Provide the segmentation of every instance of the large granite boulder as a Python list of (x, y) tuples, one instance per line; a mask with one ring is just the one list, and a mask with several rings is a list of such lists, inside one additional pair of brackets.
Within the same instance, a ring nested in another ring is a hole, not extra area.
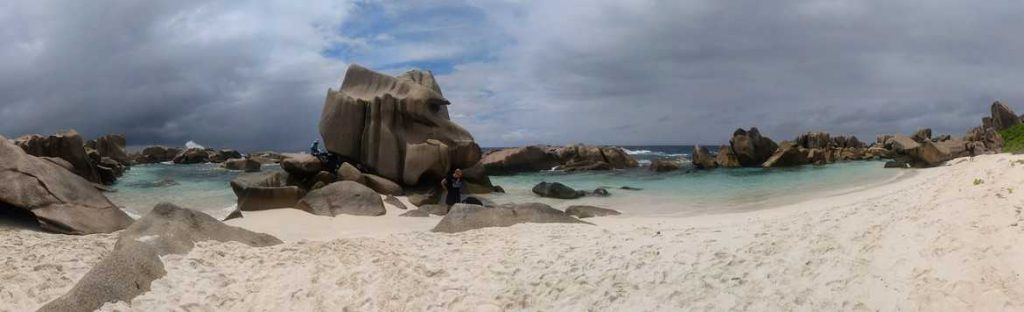
[(909, 154), (911, 150), (917, 149), (921, 144), (909, 137), (901, 135), (893, 135), (891, 139), (890, 149), (894, 152), (900, 154)]
[(532, 172), (544, 170), (549, 170), (561, 164), (560, 161), (553, 155), (548, 153), (543, 147), (537, 146), (527, 146), (500, 150), (487, 153), (480, 162), (487, 174), (494, 175), (510, 174), (524, 172)]
[(224, 161), (221, 165), (221, 167), (230, 170), (236, 170), (248, 172), (259, 172), (261, 168), (261, 163), (249, 158), (234, 158)]
[(181, 149), (177, 148), (162, 146), (148, 146), (138, 153), (133, 155), (132, 162), (138, 164), (158, 163), (172, 161), (181, 151)]
[(578, 191), (558, 182), (548, 183), (550, 182), (541, 182), (533, 187), (532, 192), (542, 197), (556, 198), (561, 199), (573, 199), (582, 197), (587, 194), (583, 191)]
[(716, 157), (715, 162), (718, 166), (729, 168), (734, 167), (739, 167), (741, 166), (737, 157), (730, 146), (724, 145), (720, 147), (718, 153)]
[(31, 213), (36, 219), (42, 229), (58, 233), (75, 234), (109, 233), (125, 228), (132, 222), (131, 218), (112, 203), (89, 181), (48, 160), (30, 155), (0, 135), (0, 182), (0, 210), (14, 210)]
[(706, 147), (701, 145), (695, 145), (693, 154), (692, 159), (692, 163), (695, 169), (712, 169), (718, 166), (717, 162)]
[(111, 134), (99, 137), (93, 140), (88, 141), (85, 146), (88, 148), (94, 149), (100, 156), (109, 158), (123, 165), (130, 165), (130, 160), (126, 151), (126, 140), (124, 136)]
[(274, 172), (252, 173), (241, 174), (230, 182), (231, 187), (237, 198), (237, 207), (243, 211), (251, 211), (281, 208), (295, 207), (299, 200), (305, 195), (305, 191), (300, 187), (288, 184), (288, 176), (285, 172), (275, 171)]
[(659, 172), (657, 173), (675, 171), (679, 170), (682, 166), (681, 162), (677, 160), (667, 159), (654, 159), (649, 166), (649, 170), (653, 172)]
[(730, 140), (730, 145), (740, 165), (744, 167), (757, 167), (762, 165), (775, 151), (778, 147), (776, 143), (769, 138), (762, 136), (757, 128), (754, 127), (749, 130), (737, 129)]
[(569, 223), (590, 224), (579, 220), (561, 211), (540, 203), (528, 203), (524, 204), (506, 204), (495, 207), (485, 207), (477, 205), (461, 204), (455, 204), (432, 231), (444, 233), (454, 233), (489, 227), (506, 227), (521, 223)]
[(129, 302), (135, 297), (150, 290), (152, 281), (164, 277), (167, 273), (161, 260), (161, 256), (173, 254), (185, 254), (194, 248), (195, 243), (203, 241), (237, 242), (255, 247), (260, 247), (281, 244), (280, 240), (272, 236), (226, 225), (208, 215), (162, 202), (155, 206), (150, 213), (137, 221), (119, 235), (112, 251), (79, 280), (71, 290), (43, 306), (37, 311), (93, 311), (108, 303), (121, 301)]
[[(339, 90), (329, 90), (320, 121), (319, 128), (326, 149), (347, 160), (351, 160), (366, 166), (373, 172), (392, 181), (410, 181), (419, 182), (424, 180), (414, 173), (406, 174), (404, 165), (411, 163), (419, 164), (424, 160), (415, 148), (431, 139), (441, 142), (448, 148), (442, 164), (450, 167), (438, 171), (447, 172), (452, 168), (468, 168), (480, 160), (480, 148), (467, 131), (449, 119), (446, 106), (450, 103), (435, 89), (436, 83), (430, 72), (412, 72), (397, 78), (375, 72), (357, 65), (351, 65), (346, 72), (344, 81)], [(408, 154), (411, 147), (415, 152)]]
[(378, 193), (385, 195), (401, 195), (404, 193), (402, 188), (399, 184), (380, 176), (375, 175), (371, 174), (363, 174), (364, 181), (365, 185)]
[(997, 130), (1003, 130), (1014, 126), (1021, 123), (1020, 117), (1008, 106), (996, 100), (991, 107), (991, 126)]
[(354, 166), (348, 163), (342, 163), (339, 167), (336, 173), (339, 180), (352, 181), (365, 184), (365, 178), (360, 170)]
[(611, 209), (593, 206), (581, 205), (574, 205), (568, 207), (565, 211), (566, 214), (580, 218), (586, 218), (595, 217), (617, 215), (622, 214), (618, 211)]
[(810, 159), (808, 159), (808, 151), (800, 146), (795, 142), (783, 141), (776, 150), (761, 166), (765, 168), (797, 166), (811, 163)]
[(17, 138), (14, 143), (30, 155), (41, 157), (55, 157), (63, 159), (69, 162), (74, 168), (73, 172), (91, 182), (98, 183), (102, 183), (102, 180), (97, 172), (88, 156), (84, 145), (84, 141), (78, 132), (74, 130), (70, 130), (48, 136), (36, 135), (30, 135)]
[(906, 150), (903, 152), (912, 159), (911, 165), (917, 167), (933, 167), (941, 164), (951, 159), (968, 155), (966, 144), (962, 141), (950, 141), (934, 143), (930, 141), (923, 141), (917, 148)]
[(361, 184), (351, 181), (340, 181), (312, 191), (305, 195), (297, 204), (297, 208), (317, 215), (334, 216), (341, 214), (364, 216), (377, 216), (384, 215), (386, 211), (381, 197), (371, 189)]
[(281, 168), (291, 175), (294, 175), (300, 177), (310, 177), (317, 174), (323, 170), (323, 163), (317, 158), (308, 154), (292, 154), (280, 162)]

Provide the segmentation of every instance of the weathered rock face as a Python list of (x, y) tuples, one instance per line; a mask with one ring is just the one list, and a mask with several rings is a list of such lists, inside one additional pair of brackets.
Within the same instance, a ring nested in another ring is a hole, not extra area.
[(288, 176), (285, 172), (279, 172), (251, 173), (241, 174), (230, 182), (231, 187), (237, 198), (237, 205), (240, 210), (245, 211), (250, 211), (272, 209), (277, 208), (296, 207), (297, 202), (305, 195), (305, 191), (297, 186), (287, 184)]
[(320, 172), (323, 168), (322, 162), (314, 156), (307, 154), (295, 154), (289, 156), (280, 162), (281, 168), (290, 174), (300, 177), (310, 177)]
[(682, 165), (679, 161), (667, 159), (653, 159), (649, 167), (649, 170), (655, 172), (665, 172), (676, 171), (680, 169)]
[(432, 231), (446, 233), (454, 233), (489, 227), (506, 227), (521, 223), (573, 223), (590, 224), (581, 221), (561, 211), (544, 204), (536, 203), (528, 203), (526, 204), (506, 204), (491, 208), (476, 205), (458, 204), (452, 206), (450, 210)]
[(808, 132), (797, 137), (794, 141), (797, 145), (810, 149), (825, 149), (829, 147), (833, 142), (831, 137), (829, 133), (821, 132)]
[(765, 168), (780, 167), (797, 166), (807, 164), (811, 162), (808, 158), (808, 154), (807, 150), (801, 147), (797, 143), (787, 141), (783, 141), (778, 148), (761, 166)]
[(452, 168), (469, 168), (480, 160), (480, 149), (468, 132), (449, 120), (446, 107), (449, 103), (440, 93), (431, 73), (416, 71), (405, 74), (397, 78), (375, 72), (357, 65), (351, 65), (347, 71), (342, 85), (339, 90), (329, 90), (319, 125), (320, 133), (328, 150), (346, 159), (363, 164), (379, 175), (393, 181), (412, 182), (417, 183), (423, 180), (414, 173), (406, 174), (405, 164), (420, 164), (424, 159), (417, 147), (431, 139), (441, 142), (448, 148), (440, 163), (450, 167), (439, 170), (446, 173)]
[(996, 100), (991, 107), (991, 127), (995, 128), (995, 130), (1003, 130), (1014, 126), (1021, 123), (1020, 117), (1008, 106)]
[(181, 149), (162, 146), (148, 146), (139, 153), (132, 156), (132, 161), (137, 164), (157, 163), (171, 161), (181, 152)]
[(406, 185), (413, 185), (428, 184), (434, 181), (439, 181), (445, 177), (451, 165), (449, 162), (451, 154), (447, 145), (440, 141), (428, 138), (425, 142), (416, 144), (408, 144), (406, 148), (406, 154), (403, 172), (403, 183)]
[(620, 212), (612, 209), (603, 208), (594, 206), (578, 205), (569, 206), (565, 211), (568, 215), (576, 216), (578, 218), (585, 218), (605, 216), (616, 215), (620, 215)]
[(86, 143), (86, 147), (95, 150), (102, 157), (107, 157), (125, 166), (130, 165), (130, 160), (125, 149), (126, 145), (126, 138), (122, 135), (105, 135), (89, 141)]
[(533, 187), (532, 192), (540, 196), (544, 197), (564, 199), (573, 199), (585, 196), (585, 192), (575, 190), (558, 182), (548, 183), (550, 182), (542, 182)]
[(0, 209), (16, 209), (26, 211), (32, 214), (44, 230), (68, 234), (85, 234), (113, 232), (127, 227), (133, 220), (113, 204), (88, 181), (50, 161), (30, 155), (0, 135), (0, 182)]
[(697, 145), (694, 148), (694, 152), (692, 157), (692, 161), (694, 168), (699, 169), (712, 169), (717, 167), (718, 165), (715, 159), (711, 155), (708, 149), (705, 146)]
[(761, 135), (755, 126), (749, 130), (737, 129), (734, 133), (730, 143), (732, 150), (741, 166), (746, 167), (756, 167), (760, 166), (774, 153), (778, 146), (775, 142), (768, 138)]
[(993, 128), (989, 127), (987, 128), (977, 127), (972, 129), (965, 135), (964, 140), (970, 143), (970, 150), (973, 155), (979, 155), (989, 153), (996, 153), (1001, 152), (1004, 144), (1004, 141), (1001, 135)]
[(339, 214), (366, 216), (377, 216), (384, 215), (386, 211), (382, 200), (378, 194), (371, 189), (361, 184), (350, 181), (340, 181), (312, 191), (305, 195), (297, 204), (297, 208), (314, 214), (326, 216), (335, 216)]
[(82, 137), (74, 130), (69, 130), (57, 134), (48, 136), (34, 135), (23, 136), (15, 140), (15, 143), (30, 155), (42, 157), (54, 157), (61, 158), (69, 162), (74, 168), (73, 172), (91, 182), (98, 183), (102, 183), (102, 180), (94, 167), (87, 154)]
[(489, 153), (480, 161), (487, 173), (493, 175), (509, 174), (521, 172), (529, 172), (552, 169), (561, 163), (554, 155), (548, 153), (543, 147), (537, 146), (525, 146), (500, 150)]
[(741, 167), (738, 159), (730, 146), (724, 145), (720, 147), (715, 161), (718, 166), (729, 168), (732, 167)]
[(205, 241), (233, 241), (256, 247), (268, 246), (283, 243), (278, 239), (272, 236), (226, 225), (205, 214), (164, 203), (154, 207), (151, 212), (126, 229), (119, 236), (112, 251), (101, 261), (82, 277), (70, 291), (42, 307), (38, 311), (94, 311), (106, 303), (121, 301), (130, 302), (132, 298), (150, 290), (151, 282), (167, 274), (160, 257), (169, 254), (183, 254), (193, 249), (196, 242)]
[(233, 158), (225, 161), (221, 164), (221, 167), (230, 170), (239, 170), (247, 172), (259, 172), (261, 168), (261, 163), (256, 161), (249, 158)]

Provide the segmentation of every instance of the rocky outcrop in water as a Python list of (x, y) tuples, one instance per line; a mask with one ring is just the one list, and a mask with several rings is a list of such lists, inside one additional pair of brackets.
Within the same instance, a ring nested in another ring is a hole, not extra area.
[(480, 149), (468, 132), (450, 120), (445, 107), (451, 103), (441, 95), (440, 90), (430, 72), (414, 71), (395, 77), (375, 72), (357, 65), (351, 65), (347, 71), (341, 87), (337, 90), (329, 90), (319, 124), (319, 129), (326, 149), (349, 161), (365, 166), (369, 171), (392, 181), (398, 181), (406, 185), (435, 185), (451, 168), (469, 168), (480, 160)]
[(692, 163), (695, 169), (711, 169), (716, 168), (718, 164), (715, 158), (705, 146), (699, 145), (695, 145), (693, 154), (692, 159)]
[(768, 137), (763, 137), (755, 126), (749, 130), (737, 129), (730, 140), (730, 145), (740, 165), (744, 167), (754, 167), (761, 166), (772, 154), (777, 149), (778, 145)]
[(130, 154), (129, 156), (134, 164), (146, 164), (166, 162), (172, 161), (182, 150), (178, 148), (162, 146), (149, 146), (137, 153)]
[(0, 182), (0, 209), (32, 214), (42, 229), (53, 232), (69, 234), (85, 234), (113, 232), (127, 227), (132, 221), (127, 215), (107, 199), (93, 184), (52, 161), (30, 155), (0, 135)]
[(587, 192), (575, 190), (559, 182), (542, 182), (532, 187), (532, 192), (542, 197), (556, 198), (561, 199), (573, 199), (585, 196)]
[(261, 163), (250, 158), (234, 158), (224, 161), (221, 165), (221, 167), (230, 170), (235, 170), (249, 172), (259, 172), (261, 168)]
[(502, 175), (526, 172), (533, 172), (552, 169), (566, 171), (589, 171), (633, 168), (638, 166), (638, 161), (619, 147), (576, 144), (565, 146), (541, 146), (537, 145), (504, 149), (488, 152), (480, 162), (485, 172), (490, 175)]
[(272, 236), (226, 225), (208, 215), (162, 202), (157, 205), (147, 214), (122, 232), (110, 253), (106, 256), (87, 273), (65, 294), (43, 306), (37, 311), (93, 311), (110, 302), (131, 302), (131, 299), (151, 289), (151, 283), (167, 274), (160, 256), (175, 254), (185, 254), (194, 248), (195, 243), (203, 241), (237, 242), (255, 247), (260, 247), (281, 244), (280, 240)]
[(171, 161), (176, 164), (187, 164), (210, 163), (220, 163), (233, 158), (240, 158), (243, 156), (238, 151), (227, 149), (216, 150), (211, 148), (189, 148), (175, 155)]
[(682, 164), (679, 160), (663, 159), (654, 159), (649, 166), (649, 171), (661, 173), (664, 172), (676, 171), (682, 168)]

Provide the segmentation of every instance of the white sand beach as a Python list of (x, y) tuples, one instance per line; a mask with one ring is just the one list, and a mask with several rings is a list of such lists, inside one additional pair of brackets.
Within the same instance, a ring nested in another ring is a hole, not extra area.
[[(1024, 308), (1024, 156), (1001, 154), (951, 160), (947, 166), (917, 170), (913, 176), (854, 192), (751, 212), (678, 218), (624, 216), (587, 219), (596, 225), (528, 224), (448, 234), (428, 232), (441, 218), (404, 218), (391, 206), (386, 217), (321, 217), (290, 209), (251, 213), (227, 223), (280, 237), (286, 244), (256, 249), (237, 243), (202, 242), (188, 254), (163, 257), (168, 274), (153, 283), (152, 290), (131, 301), (106, 304), (102, 311), (394, 311), (419, 310), (491, 311), (506, 310), (571, 311), (587, 310), (630, 311), (726, 310), (785, 311), (1010, 311)], [(61, 295), (111, 248), (116, 235), (63, 236), (6, 227), (0, 229), (1, 311), (29, 311)]]

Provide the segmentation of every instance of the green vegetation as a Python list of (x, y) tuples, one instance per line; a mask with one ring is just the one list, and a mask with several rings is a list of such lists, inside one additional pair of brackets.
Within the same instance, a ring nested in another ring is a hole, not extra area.
[(974, 179), (973, 184), (975, 185), (979, 185), (984, 183), (985, 182), (981, 179), (979, 178), (975, 178), (977, 179)]
[(1024, 152), (1024, 124), (1020, 124), (1004, 130), (998, 131), (1004, 140), (1003, 152), (1016, 153), (1020, 153)]

